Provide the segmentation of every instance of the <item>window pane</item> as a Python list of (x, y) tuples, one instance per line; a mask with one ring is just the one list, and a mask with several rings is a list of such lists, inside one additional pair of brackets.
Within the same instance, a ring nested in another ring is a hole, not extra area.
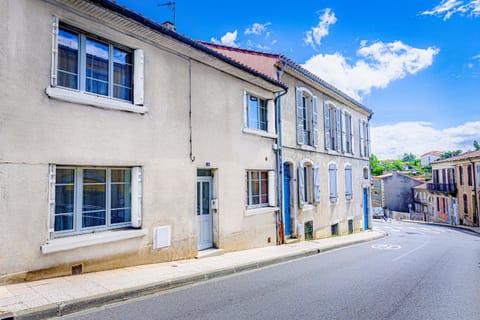
[(199, 182), (197, 182), (197, 215), (200, 215), (201, 199), (200, 201), (201, 195), (201, 183)]
[(257, 98), (252, 96), (249, 96), (248, 107), (248, 127), (251, 128), (258, 129), (259, 127), (259, 121), (258, 117), (259, 113), (259, 103)]
[(59, 29), (58, 40), (58, 49), (57, 84), (60, 86), (74, 89), (78, 89), (78, 35), (72, 32), (63, 29)]
[(266, 172), (262, 172), (261, 175), (262, 176), (261, 183), (261, 203), (264, 204), (268, 203), (268, 175)]
[(116, 48), (114, 48), (114, 97), (125, 100), (132, 100), (132, 54)]
[(65, 169), (57, 168), (56, 171), (56, 184), (70, 184), (74, 182), (74, 169)]
[(82, 228), (105, 225), (105, 211), (95, 211), (91, 212), (83, 212), (82, 217)]
[(130, 222), (131, 220), (131, 209), (129, 208), (125, 209), (116, 209), (111, 211), (111, 224), (120, 223)]
[(260, 114), (259, 125), (259, 129), (267, 131), (267, 104), (265, 100), (260, 100)]
[(209, 183), (207, 182), (203, 182), (202, 185), (202, 214), (205, 215), (206, 215), (210, 213), (210, 194)]
[(130, 185), (128, 184), (112, 184), (111, 187), (111, 208), (114, 209), (122, 208), (131, 207), (131, 194)]
[(105, 183), (106, 181), (106, 170), (104, 169), (84, 169), (83, 172), (83, 182), (84, 184), (91, 183)]
[(86, 91), (103, 95), (108, 95), (109, 59), (109, 46), (107, 45), (91, 39), (86, 39)]
[(115, 183), (116, 182), (126, 182), (130, 183), (131, 179), (131, 170), (129, 169), (112, 169), (111, 172), (111, 181)]
[(83, 185), (83, 212), (90, 211), (96, 211), (105, 209), (106, 201), (106, 184), (97, 184), (93, 185)]
[(72, 230), (73, 228), (73, 212), (72, 214), (62, 215), (55, 215), (54, 230), (55, 231), (61, 231)]
[(55, 214), (60, 213), (73, 213), (74, 209), (74, 185), (72, 184), (70, 185), (56, 186), (55, 191)]

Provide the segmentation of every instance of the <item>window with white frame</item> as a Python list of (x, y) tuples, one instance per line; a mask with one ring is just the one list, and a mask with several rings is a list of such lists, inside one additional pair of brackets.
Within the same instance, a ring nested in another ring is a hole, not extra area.
[(66, 100), (72, 100), (79, 103), (136, 111), (135, 106), (143, 106), (143, 49), (132, 49), (64, 24), (59, 24), (58, 19), (54, 20), (53, 43), (52, 64), (51, 84), (46, 93), (51, 97)]
[(267, 105), (267, 101), (258, 97), (254, 96), (250, 94), (246, 94), (246, 103), (247, 111), (246, 109), (247, 117), (247, 122), (246, 124), (247, 128), (266, 131), (268, 130)]
[(300, 162), (298, 169), (298, 183), (299, 203), (299, 207), (302, 208), (306, 204), (318, 204), (320, 201), (320, 186), (319, 167), (318, 163), (316, 164), (312, 164), (308, 162)]
[(350, 165), (346, 165), (345, 168), (345, 196), (347, 200), (351, 200), (353, 196), (352, 175), (352, 166)]
[(50, 203), (52, 203), (52, 231), (57, 235), (64, 235), (77, 234), (92, 231), (134, 226), (139, 227), (139, 218), (141, 209), (139, 203), (141, 197), (139, 184), (141, 183), (139, 167), (127, 168), (72, 167), (51, 165), (51, 182)]
[(310, 91), (305, 88), (296, 88), (296, 115), (297, 143), (301, 145), (309, 145), (314, 147), (318, 145), (318, 116), (317, 97), (313, 95)]
[(328, 166), (329, 172), (329, 187), (330, 195), (329, 193), (330, 202), (337, 202), (338, 197), (337, 184), (337, 168), (336, 164), (332, 163)]
[(252, 208), (257, 207), (269, 206), (269, 176), (268, 171), (247, 171), (247, 201), (248, 207)]

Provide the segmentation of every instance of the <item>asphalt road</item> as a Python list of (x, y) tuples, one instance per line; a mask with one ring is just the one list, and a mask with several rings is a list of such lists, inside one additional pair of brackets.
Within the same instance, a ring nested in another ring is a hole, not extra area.
[(428, 320), (457, 319), (480, 320), (480, 236), (444, 227), (404, 223), (383, 223), (375, 222), (374, 227), (389, 233), (389, 237), (373, 242), (366, 243), (258, 270), (201, 283), (149, 296), (66, 316), (60, 319), (209, 319), (290, 319), (417, 319)]

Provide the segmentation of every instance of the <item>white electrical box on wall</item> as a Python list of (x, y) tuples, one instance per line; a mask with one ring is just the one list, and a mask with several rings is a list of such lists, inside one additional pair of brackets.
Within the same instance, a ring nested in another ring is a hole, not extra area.
[(154, 230), (153, 249), (157, 249), (165, 247), (169, 247), (171, 244), (171, 227), (169, 224), (168, 226), (164, 226), (156, 227)]

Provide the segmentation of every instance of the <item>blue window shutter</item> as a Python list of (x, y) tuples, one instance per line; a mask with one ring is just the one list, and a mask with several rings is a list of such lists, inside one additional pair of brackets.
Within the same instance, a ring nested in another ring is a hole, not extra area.
[(361, 158), (362, 157), (364, 156), (364, 137), (363, 122), (360, 118), (359, 120), (359, 140), (360, 150), (359, 154)]
[(303, 120), (304, 120), (303, 115), (303, 108), (302, 91), (300, 88), (296, 88), (296, 127), (297, 143), (299, 144), (303, 144), (305, 143), (304, 139)]
[(341, 149), (342, 139), (341, 118), (341, 110), (338, 108), (335, 109), (336, 126), (335, 130), (336, 138), (336, 142), (335, 149), (336, 151), (340, 151)]
[(318, 111), (317, 98), (318, 97), (314, 96), (312, 98), (312, 133), (313, 137), (312, 138), (313, 142), (313, 146), (316, 147), (318, 146)]
[(346, 125), (345, 112), (343, 109), (341, 112), (341, 143), (342, 147), (341, 150), (343, 153), (347, 152), (347, 142), (346, 129)]
[(328, 150), (330, 149), (330, 109), (328, 104), (324, 104), (324, 125), (325, 149)]
[(304, 190), (305, 192), (304, 171), (304, 167), (302, 163), (300, 163), (298, 169), (298, 174), (297, 178), (298, 184), (298, 191), (299, 207), (302, 208), (303, 208), (305, 201)]
[(352, 167), (349, 165), (345, 167), (345, 191), (346, 199), (352, 199)]
[(316, 204), (320, 203), (320, 182), (319, 169), (319, 165), (317, 162), (313, 167), (313, 172), (314, 198), (314, 203)]
[(336, 165), (334, 164), (330, 164), (329, 167), (329, 176), (330, 196), (330, 201), (332, 202), (336, 202), (337, 200), (337, 190), (336, 171)]
[(351, 144), (351, 150), (352, 156), (355, 152), (354, 151), (354, 135), (353, 120), (351, 115), (350, 119), (350, 123), (346, 125), (350, 125)]

